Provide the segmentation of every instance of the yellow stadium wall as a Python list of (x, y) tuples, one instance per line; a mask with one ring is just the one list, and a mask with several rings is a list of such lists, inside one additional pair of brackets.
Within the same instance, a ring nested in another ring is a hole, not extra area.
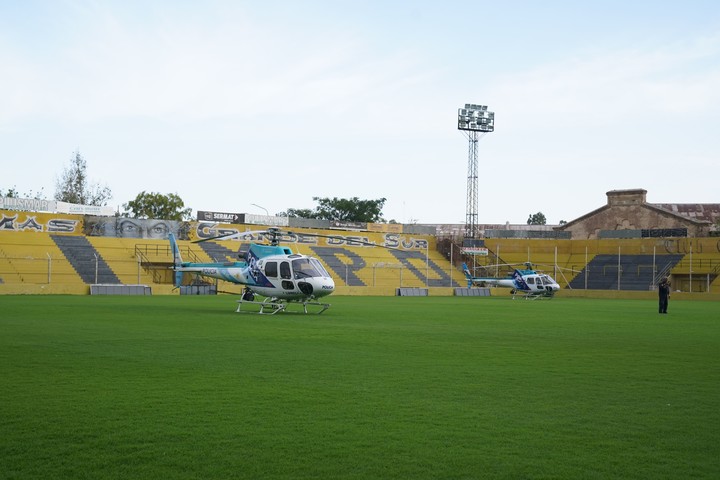
[[(553, 274), (564, 288), (596, 255), (657, 255), (680, 254), (684, 257), (671, 271), (676, 289), (689, 290), (692, 281), (693, 291), (708, 290), (707, 280), (720, 271), (720, 239), (716, 237), (698, 238), (657, 239), (652, 238), (634, 239), (565, 240), (549, 239), (485, 239), (485, 245), (502, 263), (517, 264), (530, 261), (537, 269)], [(475, 257), (476, 265), (490, 264), (495, 262), (495, 256)], [(716, 276), (709, 286), (709, 292), (720, 291), (720, 277)], [(693, 279), (689, 278), (692, 271)]]
[[(453, 267), (444, 255), (437, 251), (436, 238), (432, 236), (403, 234), (393, 230), (367, 232), (309, 229), (296, 229), (297, 234), (282, 241), (296, 252), (317, 256), (314, 249), (328, 247), (337, 249), (335, 270), (325, 265), (334, 275), (338, 295), (394, 295), (397, 287), (429, 288), (432, 295), (453, 295), (453, 286), (464, 287), (465, 283), (461, 270)], [(621, 255), (637, 254), (652, 255), (680, 254), (684, 257), (671, 272), (674, 288), (696, 292), (707, 289), (708, 299), (720, 290), (720, 238), (678, 238), (674, 239), (609, 239), (587, 240), (525, 239), (485, 239), (485, 246), (503, 262), (515, 264), (530, 262), (540, 270), (550, 273), (565, 287), (596, 254)], [(19, 294), (53, 293), (66, 294), (87, 294), (89, 290), (49, 235), (84, 235), (84, 216), (0, 210), (0, 279), (0, 293)], [(169, 264), (171, 257), (167, 240), (92, 235), (86, 237), (123, 284), (152, 284), (154, 294), (178, 294), (168, 282), (168, 276), (162, 281), (157, 281), (158, 273), (142, 268), (138, 253), (139, 247), (152, 257), (154, 251), (159, 262)], [(225, 233), (261, 230), (268, 227), (257, 225), (213, 224), (190, 221), (186, 240), (178, 242), (194, 252), (198, 261), (212, 261), (204, 251), (190, 241)], [(395, 247), (401, 250), (415, 253), (416, 258), (407, 259), (405, 266), (388, 249), (363, 246), (360, 241)], [(564, 287), (561, 296), (624, 296), (626, 292), (571, 290)], [(351, 270), (366, 286), (348, 285), (346, 272)], [(243, 287), (222, 282), (219, 290), (238, 294)], [(496, 261), (492, 255), (488, 257), (471, 257), (479, 266)], [(343, 236), (341, 240), (324, 239), (313, 234)], [(236, 251), (242, 241), (229, 241), (227, 247)], [(654, 292), (627, 292), (627, 296), (645, 294), (649, 299)], [(361, 269), (352, 263), (360, 259), (365, 264)], [(244, 242), (262, 240), (256, 235)], [(427, 265), (437, 266), (443, 277), (433, 268)]]
[[(331, 250), (336, 262), (335, 268), (325, 267), (332, 272), (339, 290), (346, 287), (353, 292), (360, 288), (394, 292), (397, 287), (423, 287), (439, 282), (450, 288), (463, 282), (462, 277), (436, 249), (436, 239), (432, 236), (403, 234), (392, 231), (361, 232), (332, 230), (301, 229), (299, 234), (284, 237), (282, 243), (296, 252), (321, 257), (314, 251), (319, 248)], [(83, 217), (79, 216), (0, 211), (6, 220), (6, 230), (0, 232), (0, 293), (58, 293), (87, 294), (89, 284), (103, 282), (84, 282), (50, 235), (83, 235)], [(151, 285), (154, 293), (177, 293), (170, 284), (172, 278), (169, 267), (172, 259), (168, 241), (148, 238), (129, 238), (94, 234), (85, 238), (122, 284), (138, 284)], [(209, 229), (206, 223), (191, 222), (186, 237), (197, 240), (220, 234), (261, 230), (268, 227), (256, 225), (215, 224)], [(189, 240), (178, 240), (180, 245), (193, 252), (193, 261), (210, 262), (224, 259), (211, 259), (205, 251)], [(223, 242), (231, 252), (225, 260), (236, 261), (236, 252), (242, 243), (265, 240), (258, 235), (251, 234), (247, 239)], [(413, 258), (397, 259), (389, 249), (368, 246), (363, 243), (386, 245), (399, 251), (415, 253)], [(218, 289), (223, 292), (240, 293), (243, 287), (225, 282), (219, 282)], [(350, 271), (368, 287), (349, 287), (347, 282)], [(151, 271), (144, 267), (149, 262), (157, 262), (164, 271)], [(341, 236), (331, 239), (316, 236), (316, 234)], [(59, 233), (58, 226), (63, 226), (64, 230)], [(363, 262), (362, 268), (355, 262)], [(92, 232), (100, 231), (93, 227)]]

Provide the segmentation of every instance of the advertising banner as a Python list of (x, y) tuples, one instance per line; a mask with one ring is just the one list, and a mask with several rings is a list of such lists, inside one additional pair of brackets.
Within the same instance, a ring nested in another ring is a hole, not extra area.
[(463, 247), (462, 249), (462, 253), (464, 254), (471, 255), (484, 256), (488, 256), (489, 253), (488, 248), (484, 247)]
[(56, 211), (62, 213), (85, 215), (91, 215), (112, 216), (116, 213), (113, 208), (108, 206), (97, 206), (73, 204), (65, 202), (57, 201)]
[(197, 221), (206, 221), (222, 223), (240, 224), (245, 223), (245, 218), (244, 214), (238, 213), (217, 212), (211, 211), (197, 211)]

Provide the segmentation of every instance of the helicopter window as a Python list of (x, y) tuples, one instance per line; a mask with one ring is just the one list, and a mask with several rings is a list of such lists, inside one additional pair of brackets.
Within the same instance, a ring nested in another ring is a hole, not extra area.
[(541, 277), (544, 285), (550, 285), (554, 283), (555, 283), (549, 276), (545, 275)]
[(309, 258), (302, 258), (293, 260), (293, 269), (295, 273), (295, 278), (310, 277), (317, 277), (322, 276), (311, 262)]
[(535, 284), (535, 277), (528, 277), (526, 281), (528, 285), (529, 284)]
[(310, 259), (312, 264), (318, 271), (321, 275), (326, 277), (330, 277), (330, 275), (318, 260), (314, 258)]
[(281, 278), (286, 279), (290, 279), (292, 276), (290, 268), (290, 263), (285, 261), (280, 264), (280, 274)]
[(269, 277), (277, 278), (278, 269), (277, 268), (277, 263), (275, 262), (267, 262), (265, 266), (265, 274), (268, 278)]

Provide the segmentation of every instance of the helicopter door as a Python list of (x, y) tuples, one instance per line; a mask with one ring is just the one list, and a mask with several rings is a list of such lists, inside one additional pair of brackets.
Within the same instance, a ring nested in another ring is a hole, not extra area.
[(531, 277), (526, 278), (526, 283), (528, 286), (530, 290), (536, 290), (537, 288), (535, 284), (535, 280), (536, 280), (534, 276), (529, 276)]
[(295, 288), (294, 282), (291, 281), (292, 277), (292, 273), (291, 271), (290, 264), (287, 260), (280, 263), (280, 276), (282, 279), (282, 288), (286, 290), (294, 290)]

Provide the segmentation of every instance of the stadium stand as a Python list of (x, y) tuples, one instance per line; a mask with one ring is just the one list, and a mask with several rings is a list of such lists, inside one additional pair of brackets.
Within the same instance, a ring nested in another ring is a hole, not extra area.
[(311, 253), (321, 259), (329, 271), (340, 285), (359, 286), (394, 285), (404, 287), (441, 287), (462, 286), (458, 281), (464, 283), (460, 272), (451, 279), (449, 261), (436, 251), (404, 250), (396, 250), (381, 248), (344, 246), (340, 247), (310, 246)]
[(586, 288), (609, 290), (615, 289), (630, 290), (651, 290), (655, 282), (655, 272), (667, 271), (681, 260), (682, 255), (632, 255), (615, 255), (601, 254), (594, 257), (582, 271), (569, 285), (573, 288), (585, 288), (585, 274), (587, 273), (588, 283)]
[[(113, 237), (85, 237), (91, 246), (103, 260), (119, 281), (113, 283), (130, 284), (142, 284), (163, 283), (165, 276), (155, 276), (152, 269), (148, 268), (147, 263), (141, 260), (148, 258), (139, 255), (137, 249), (139, 240)], [(161, 253), (164, 261), (163, 269), (167, 270), (170, 262), (167, 258), (170, 252), (167, 241), (159, 240), (142, 240), (146, 252), (152, 251)], [(97, 283), (112, 283), (103, 281), (99, 278)]]
[(103, 257), (93, 246), (85, 236), (73, 236), (51, 235), (52, 239), (60, 249), (63, 254), (78, 274), (86, 284), (122, 284), (121, 280), (115, 274), (109, 266)]
[(203, 252), (207, 255), (208, 259), (204, 261), (213, 262), (230, 262), (244, 260), (244, 258), (239, 258), (238, 252), (246, 252), (249, 246), (249, 243), (232, 243), (232, 248), (215, 242), (203, 242), (198, 244)]
[(347, 248), (340, 249), (333, 247), (326, 247), (318, 246), (311, 248), (312, 252), (323, 262), (329, 272), (334, 273), (345, 285), (352, 286), (366, 286), (374, 284), (365, 281), (358, 276), (358, 272), (367, 266), (367, 262), (362, 257), (361, 253), (353, 251)]
[[(397, 288), (466, 287), (466, 282), (459, 267), (464, 260), (473, 266), (487, 265), (489, 273), (505, 276), (513, 266), (498, 270), (488, 267), (498, 263), (518, 266), (530, 262), (536, 270), (551, 274), (563, 288), (598, 290), (649, 290), (658, 275), (669, 274), (674, 289), (692, 292), (714, 292), (720, 290), (720, 241), (714, 237), (632, 238), (605, 238), (582, 240), (523, 238), (487, 238), (482, 241), (488, 250), (488, 256), (462, 256), (461, 240), (429, 238), (429, 247), (389, 249), (360, 246), (352, 240), (379, 234), (331, 231), (346, 237), (339, 244), (312, 241), (287, 244), (294, 252), (317, 256), (333, 277), (338, 287), (379, 289), (395, 292)], [(167, 240), (146, 238), (122, 238), (115, 236), (84, 236), (77, 230), (71, 234), (6, 227), (0, 231), (0, 285), (69, 285), (75, 294), (92, 284), (151, 285), (172, 292), (172, 255)], [(236, 261), (249, 246), (248, 242), (205, 242), (196, 244), (183, 239), (179, 244), (184, 261), (203, 262)], [(217, 291), (241, 292), (242, 286), (221, 282)], [(186, 285), (201, 285), (199, 278), (186, 277)], [(426, 241), (421, 237), (402, 236), (401, 241)], [(373, 241), (380, 243), (384, 237), (372, 237)], [(436, 251), (436, 243), (444, 246), (442, 251)], [(6, 225), (22, 225), (18, 221)], [(447, 260), (452, 256), (454, 267)], [(6, 292), (18, 291), (4, 287)]]
[(39, 232), (24, 232), (20, 234), (13, 231), (0, 231), (0, 278), (3, 283), (39, 284), (60, 283), (77, 283), (82, 284), (82, 280), (47, 233)]

